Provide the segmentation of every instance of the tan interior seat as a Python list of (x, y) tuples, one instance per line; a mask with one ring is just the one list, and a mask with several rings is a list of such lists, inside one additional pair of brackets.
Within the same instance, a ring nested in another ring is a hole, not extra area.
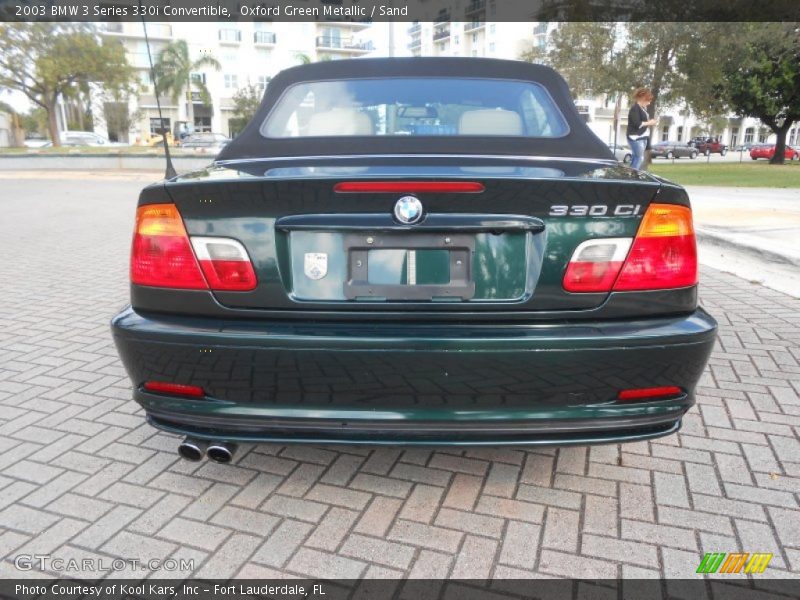
[(513, 136), (522, 135), (523, 131), (520, 115), (513, 111), (498, 109), (481, 109), (462, 113), (459, 122), (459, 135), (490, 135)]
[(372, 121), (367, 114), (348, 108), (336, 108), (329, 111), (316, 113), (309, 119), (307, 136), (367, 136), (374, 135), (374, 129)]

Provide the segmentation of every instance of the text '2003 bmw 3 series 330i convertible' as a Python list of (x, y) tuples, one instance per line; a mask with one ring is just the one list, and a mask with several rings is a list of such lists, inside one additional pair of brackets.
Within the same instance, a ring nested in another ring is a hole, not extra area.
[(272, 80), (255, 117), (209, 168), (146, 187), (139, 197), (131, 260), (131, 304), (112, 320), (113, 337), (134, 386), (134, 395), (154, 427), (188, 436), (180, 450), (185, 458), (229, 461), (236, 442), (280, 442), (416, 444), (583, 444), (640, 440), (677, 432), (714, 343), (716, 322), (698, 306), (696, 245), (688, 196), (681, 187), (619, 164), (579, 117), (563, 78), (547, 67), (512, 61), (415, 58), (326, 62), (287, 69)]

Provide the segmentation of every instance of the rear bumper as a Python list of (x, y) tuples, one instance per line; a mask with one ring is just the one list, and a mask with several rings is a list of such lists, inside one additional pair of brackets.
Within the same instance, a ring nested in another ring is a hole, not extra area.
[[(263, 321), (229, 321), (140, 314), (128, 308), (111, 321), (115, 342), (134, 385), (134, 398), (143, 406), (153, 426), (182, 434), (233, 441), (253, 441), (436, 444), (585, 444), (645, 439), (673, 433), (694, 401), (693, 392), (713, 346), (717, 323), (702, 310), (683, 316), (592, 323), (456, 325), (365, 323), (306, 323)], [(625, 403), (615, 400), (620, 389), (679, 385), (685, 392), (669, 399)], [(199, 385), (208, 393), (204, 399), (186, 399), (145, 392), (143, 383), (150, 380)]]

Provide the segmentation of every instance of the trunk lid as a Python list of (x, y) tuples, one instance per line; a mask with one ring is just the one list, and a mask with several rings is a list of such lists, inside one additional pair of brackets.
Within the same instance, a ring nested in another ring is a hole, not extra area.
[[(644, 211), (659, 191), (658, 179), (609, 161), (480, 157), (396, 156), (234, 161), (170, 181), (166, 189), (178, 207), (190, 235), (231, 237), (245, 245), (260, 283), (251, 292), (214, 292), (218, 303), (233, 309), (259, 309), (349, 311), (572, 311), (589, 310), (602, 304), (608, 293), (566, 293), (561, 285), (567, 264), (575, 248), (585, 240), (602, 237), (634, 237)], [(483, 191), (457, 192), (421, 189), (417, 191), (336, 191), (336, 185), (351, 182), (401, 182), (413, 189), (412, 182), (467, 182), (479, 185)], [(425, 216), (419, 223), (403, 224), (394, 213), (400, 198), (411, 195), (420, 201)]]

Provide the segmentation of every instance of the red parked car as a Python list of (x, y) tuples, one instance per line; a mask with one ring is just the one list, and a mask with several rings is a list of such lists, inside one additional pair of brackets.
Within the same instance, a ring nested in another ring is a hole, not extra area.
[[(776, 148), (774, 144), (760, 144), (752, 147), (750, 151), (750, 156), (752, 160), (756, 160), (760, 158), (772, 159), (775, 153)], [(784, 155), (786, 160), (800, 160), (800, 150), (787, 145), (785, 148), (785, 153)]]
[(689, 145), (695, 147), (699, 153), (708, 156), (713, 153), (716, 153), (725, 156), (728, 150), (728, 146), (722, 143), (719, 138), (705, 137), (694, 137), (689, 143)]

